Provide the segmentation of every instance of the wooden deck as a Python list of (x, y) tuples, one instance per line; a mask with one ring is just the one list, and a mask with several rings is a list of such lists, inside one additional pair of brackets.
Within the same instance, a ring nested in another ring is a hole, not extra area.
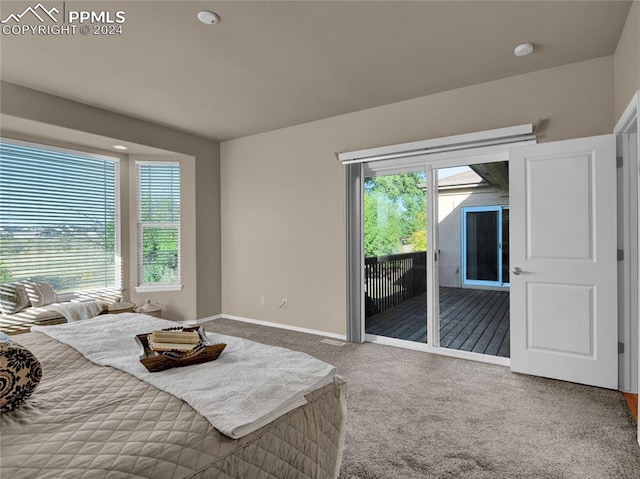
[[(448, 348), (504, 357), (510, 356), (509, 320), (509, 292), (440, 287), (440, 346)], [(396, 307), (366, 319), (366, 333), (419, 342), (427, 342), (426, 323), (426, 294), (421, 294)]]

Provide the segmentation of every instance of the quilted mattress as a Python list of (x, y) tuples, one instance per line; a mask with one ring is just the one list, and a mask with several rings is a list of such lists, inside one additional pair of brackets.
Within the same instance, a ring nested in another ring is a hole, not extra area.
[(0, 478), (11, 478), (192, 478), (249, 479), (272, 478), (282, 479), (337, 478), (344, 441), (346, 409), (346, 381), (338, 377), (330, 384), (307, 395), (308, 403), (250, 434), (235, 440), (221, 434), (205, 419), (184, 402), (119, 370), (94, 365), (74, 349), (39, 333), (28, 333), (13, 338), (34, 352), (43, 365), (44, 376), (34, 394), (16, 410), (0, 415)]

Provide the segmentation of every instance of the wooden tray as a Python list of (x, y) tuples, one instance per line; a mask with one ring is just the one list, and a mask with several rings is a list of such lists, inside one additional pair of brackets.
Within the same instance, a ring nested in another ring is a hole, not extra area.
[(176, 367), (181, 367), (216, 360), (227, 345), (223, 343), (211, 345), (204, 331), (204, 327), (174, 327), (172, 328), (162, 329), (168, 331), (197, 331), (200, 337), (200, 343), (195, 346), (193, 350), (186, 352), (173, 351), (163, 352), (157, 352), (152, 350), (149, 345), (148, 339), (149, 333), (139, 334), (135, 338), (140, 347), (140, 362), (151, 372), (156, 372), (165, 370)]

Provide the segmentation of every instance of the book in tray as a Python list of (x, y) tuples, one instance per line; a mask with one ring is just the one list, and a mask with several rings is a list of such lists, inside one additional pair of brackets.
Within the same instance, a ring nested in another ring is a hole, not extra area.
[(204, 331), (204, 327), (175, 327), (149, 333), (139, 334), (135, 338), (140, 348), (140, 362), (151, 372), (161, 371), (175, 367), (181, 367), (216, 360), (227, 345), (223, 343), (211, 344)]
[(152, 350), (163, 352), (175, 350), (184, 352), (192, 350), (201, 340), (197, 331), (175, 330), (162, 330), (158, 331), (153, 331), (148, 338), (149, 345)]

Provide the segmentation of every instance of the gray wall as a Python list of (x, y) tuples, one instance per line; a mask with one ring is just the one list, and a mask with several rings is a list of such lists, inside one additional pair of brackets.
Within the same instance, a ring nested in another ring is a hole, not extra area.
[(640, 0), (635, 0), (632, 5), (621, 36), (614, 56), (615, 60), (615, 118), (618, 119), (631, 100), (635, 92), (640, 90)]
[[(613, 55), (455, 90), (221, 143), (222, 271), (222, 313), (344, 335), (346, 319), (346, 263), (344, 211), (344, 173), (333, 153), (537, 122), (538, 117), (550, 120), (539, 141), (549, 141), (610, 133), (614, 124), (614, 78)], [(289, 309), (278, 309), (282, 298), (288, 298)], [(265, 305), (260, 305), (259, 296), (265, 296)]]

